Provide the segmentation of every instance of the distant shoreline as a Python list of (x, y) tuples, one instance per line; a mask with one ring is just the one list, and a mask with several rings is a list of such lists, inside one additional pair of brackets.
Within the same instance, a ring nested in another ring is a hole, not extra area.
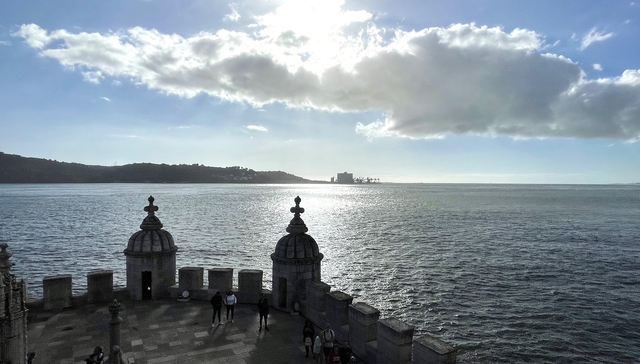
[(183, 164), (177, 165), (142, 163), (129, 164), (120, 166), (101, 166), (62, 162), (38, 158), (25, 157), (0, 152), (0, 183), (148, 183), (221, 183), (244, 184), (324, 184), (330, 182), (324, 181), (314, 181), (281, 171), (257, 171), (239, 166), (227, 167), (212, 167), (196, 164)]

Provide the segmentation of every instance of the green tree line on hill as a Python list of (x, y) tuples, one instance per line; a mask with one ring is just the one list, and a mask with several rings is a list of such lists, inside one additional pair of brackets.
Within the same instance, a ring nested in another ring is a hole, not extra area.
[(190, 165), (183, 164), (175, 165), (144, 163), (129, 164), (121, 166), (101, 166), (62, 162), (51, 160), (25, 157), (0, 152), (0, 183), (308, 183), (315, 182), (281, 171), (256, 171), (238, 166), (230, 167), (210, 167), (196, 164)]

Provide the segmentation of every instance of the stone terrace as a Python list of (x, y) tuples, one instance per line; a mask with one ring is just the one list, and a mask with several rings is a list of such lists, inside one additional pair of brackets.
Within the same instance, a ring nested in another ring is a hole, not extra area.
[[(240, 304), (236, 306), (234, 323), (227, 323), (211, 328), (212, 309), (208, 301), (177, 302), (174, 298), (165, 300), (137, 301), (126, 300), (122, 302), (121, 347), (130, 363), (178, 363), (182, 364), (195, 363), (314, 363), (312, 358), (306, 358), (302, 337), (303, 317), (271, 309), (269, 317), (269, 331), (258, 332), (258, 313), (256, 305)], [(96, 345), (102, 346), (108, 355), (110, 315), (107, 304), (89, 304), (53, 312), (34, 307), (29, 312), (28, 336), (29, 344), (28, 350), (37, 352), (33, 363), (83, 363)], [(225, 311), (223, 307), (222, 318), (225, 323)]]

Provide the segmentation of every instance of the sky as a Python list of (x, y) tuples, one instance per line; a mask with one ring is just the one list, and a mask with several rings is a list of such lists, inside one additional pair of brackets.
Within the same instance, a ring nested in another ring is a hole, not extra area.
[(403, 1), (369, 0), (270, 1), (136, 0), (85, 1), (81, 0), (4, 1), (0, 7), (0, 152), (77, 163), (112, 166), (133, 163), (201, 164), (214, 167), (240, 166), (260, 171), (283, 171), (314, 180), (326, 180), (343, 171), (387, 182), (462, 183), (640, 183), (640, 1), (556, 0), (525, 1), (481, 0)]

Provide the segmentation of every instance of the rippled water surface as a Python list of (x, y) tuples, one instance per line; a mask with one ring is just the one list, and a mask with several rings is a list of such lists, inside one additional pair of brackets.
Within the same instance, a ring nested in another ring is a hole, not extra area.
[(28, 280), (30, 296), (41, 296), (43, 276), (73, 273), (75, 293), (84, 292), (87, 272), (97, 268), (112, 269), (116, 286), (126, 285), (124, 248), (142, 220), (147, 197), (153, 194), (160, 209), (157, 214), (178, 245), (177, 266), (225, 267), (263, 269), (266, 288), (271, 285), (271, 254), (292, 216), (289, 210), (296, 195), (302, 197), (303, 218), (325, 257), (321, 269), (324, 282), (380, 309), (383, 317), (398, 317), (415, 326), (417, 335), (427, 332), (459, 347), (459, 363), (507, 362), (630, 362), (640, 362), (640, 186), (409, 185), (397, 184), (340, 186), (336, 185), (239, 185), (83, 184), (78, 185), (0, 185), (0, 239), (10, 245), (15, 274)]

